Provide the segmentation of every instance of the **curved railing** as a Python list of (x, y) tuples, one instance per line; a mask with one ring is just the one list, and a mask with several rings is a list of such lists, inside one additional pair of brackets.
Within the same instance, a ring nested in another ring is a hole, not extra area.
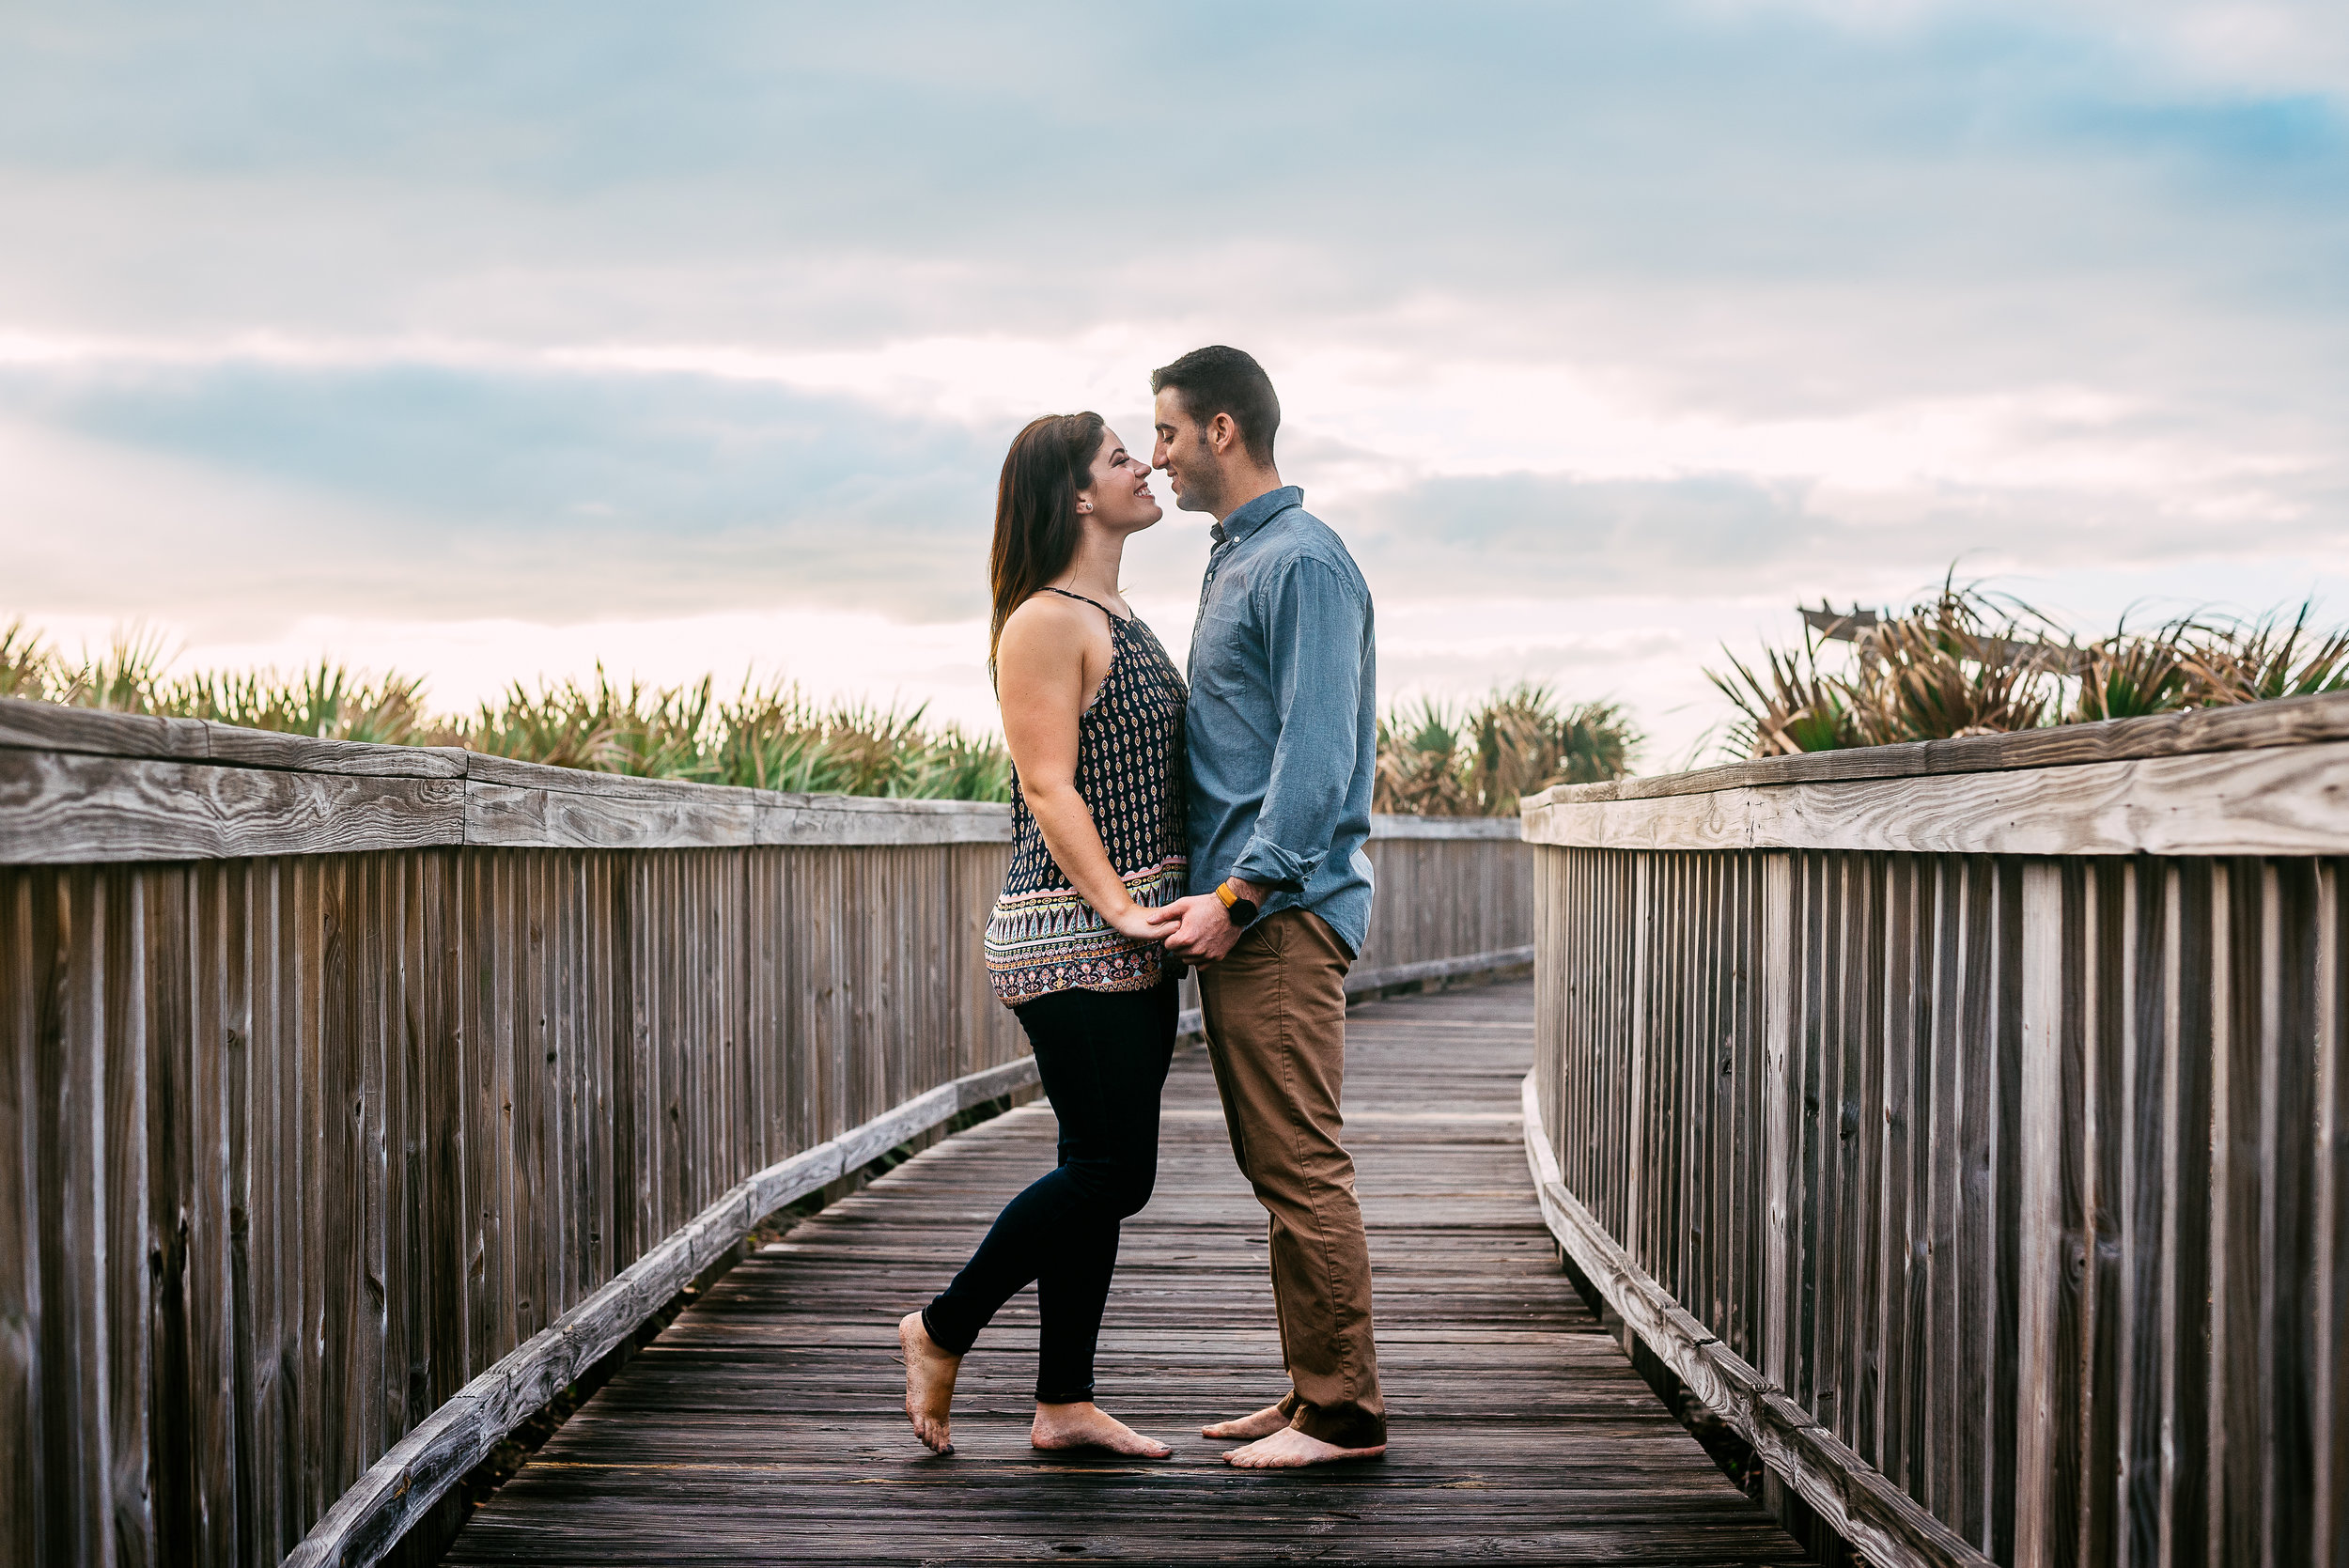
[(2038, 733), (1813, 755), (1551, 792), (1524, 803), (1523, 831), (1536, 849), (1537, 1063), (1526, 1090), (1528, 1148), (1549, 1222), (1577, 1268), (1669, 1369), (1750, 1443), (1781, 1486), (1875, 1563), (2337, 1563), (2349, 1529), (2349, 950), (2341, 918), (2349, 841), (2349, 697), (2332, 696)]
[[(1034, 1081), (1016, 1024), (988, 993), (978, 941), (1007, 856), (1008, 811), (997, 805), (796, 796), (582, 773), (456, 752), (314, 741), (219, 726), (0, 701), (0, 1560), (47, 1565), (180, 1556), (219, 1562), (371, 1562), (413, 1529), (445, 1529), (448, 1489), (505, 1435), (631, 1332), (766, 1215), (967, 1108)], [(1528, 961), (1532, 908), (1515, 823), (1381, 820), (1372, 851), (1386, 890), (1355, 984), (1377, 987)]]

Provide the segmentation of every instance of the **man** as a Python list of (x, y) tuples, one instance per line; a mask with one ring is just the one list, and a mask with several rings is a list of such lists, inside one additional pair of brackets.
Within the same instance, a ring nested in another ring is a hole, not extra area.
[(1239, 1467), (1287, 1467), (1379, 1456), (1387, 1442), (1372, 1327), (1370, 1265), (1351, 1160), (1341, 1141), (1345, 974), (1365, 937), (1374, 894), (1366, 845), (1376, 757), (1374, 644), (1371, 596), (1345, 544), (1282, 481), (1273, 461), (1280, 408), (1268, 376), (1249, 354), (1212, 346), (1154, 372), (1157, 468), (1169, 474), (1178, 506), (1217, 519), (1189, 661), (1187, 732), (1190, 889), (1168, 950), (1197, 964), (1213, 1067), (1237, 1162), (1268, 1213), (1274, 1293), (1290, 1392), (1266, 1410), (1202, 1429), (1208, 1437), (1252, 1439), (1224, 1457)]

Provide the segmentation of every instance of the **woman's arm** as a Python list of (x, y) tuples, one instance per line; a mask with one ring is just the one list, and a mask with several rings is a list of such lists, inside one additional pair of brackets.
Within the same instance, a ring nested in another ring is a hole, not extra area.
[(998, 647), (998, 678), (1004, 734), (1031, 812), (1051, 854), (1077, 892), (1112, 927), (1131, 938), (1153, 940), (1165, 935), (1172, 917), (1136, 905), (1108, 856), (1089, 810), (1076, 788), (1079, 724), (1086, 699), (1097, 688), (1113, 655), (1113, 644), (1100, 612), (1091, 606), (1040, 596), (1016, 610), (1005, 623)]

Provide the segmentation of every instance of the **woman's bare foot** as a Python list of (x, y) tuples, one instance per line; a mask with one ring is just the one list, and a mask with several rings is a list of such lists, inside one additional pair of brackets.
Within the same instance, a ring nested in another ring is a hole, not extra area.
[(1207, 1438), (1229, 1440), (1251, 1440), (1265, 1437), (1286, 1428), (1290, 1419), (1277, 1404), (1237, 1420), (1206, 1425), (1200, 1431)]
[(1386, 1452), (1386, 1445), (1348, 1450), (1317, 1439), (1293, 1428), (1283, 1427), (1281, 1431), (1222, 1455), (1226, 1463), (1241, 1468), (1291, 1468), (1338, 1462), (1378, 1458)]
[(1032, 1445), (1038, 1450), (1097, 1449), (1146, 1459), (1169, 1458), (1173, 1451), (1166, 1445), (1137, 1433), (1087, 1402), (1059, 1405), (1038, 1404), (1032, 1430)]
[(949, 1430), (949, 1411), (961, 1358), (945, 1352), (930, 1339), (918, 1311), (902, 1318), (898, 1327), (907, 1373), (906, 1411), (921, 1442), (941, 1455), (954, 1452)]

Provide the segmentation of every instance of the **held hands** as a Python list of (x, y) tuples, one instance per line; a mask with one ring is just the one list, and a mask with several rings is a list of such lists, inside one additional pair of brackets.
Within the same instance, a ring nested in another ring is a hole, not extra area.
[(1139, 940), (1155, 941), (1169, 938), (1175, 928), (1178, 906), (1153, 908), (1128, 903), (1123, 910), (1104, 917), (1109, 924), (1121, 935)]
[(1152, 913), (1174, 917), (1177, 924), (1171, 933), (1163, 932), (1168, 954), (1194, 964), (1211, 963), (1226, 955), (1242, 934), (1219, 898), (1210, 893), (1185, 897)]

